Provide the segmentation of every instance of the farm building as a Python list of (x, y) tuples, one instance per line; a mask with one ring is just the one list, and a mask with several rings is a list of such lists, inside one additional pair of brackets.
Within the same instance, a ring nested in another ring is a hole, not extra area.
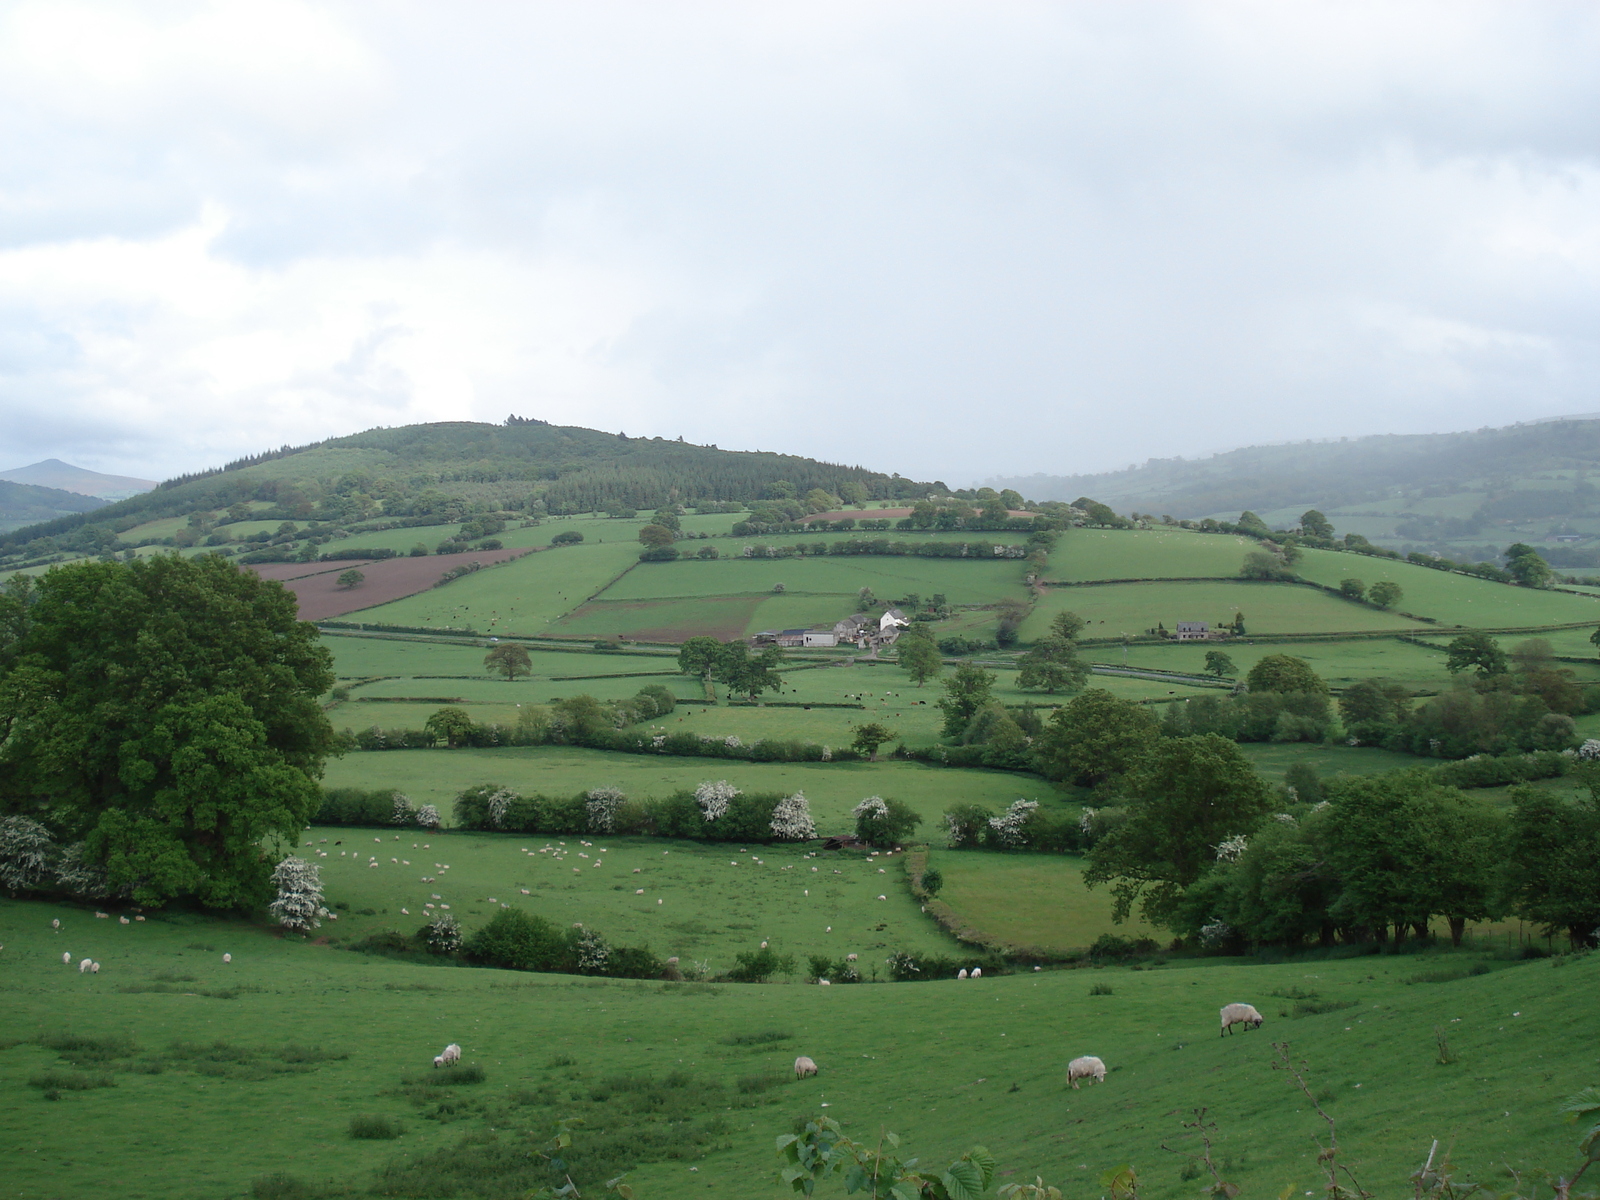
[(1209, 624), (1204, 622), (1189, 622), (1181, 621), (1176, 623), (1176, 640), (1208, 640), (1211, 636)]

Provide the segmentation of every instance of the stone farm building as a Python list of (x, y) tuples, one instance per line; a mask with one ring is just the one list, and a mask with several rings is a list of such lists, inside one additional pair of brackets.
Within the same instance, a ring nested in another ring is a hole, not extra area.
[(1179, 621), (1176, 625), (1176, 640), (1207, 640), (1212, 636), (1208, 623)]
[(842, 644), (852, 644), (864, 649), (874, 649), (892, 644), (911, 622), (900, 609), (891, 608), (879, 615), (857, 613), (830, 626), (760, 631), (750, 639), (757, 645), (774, 645), (785, 648), (817, 648), (832, 647)]

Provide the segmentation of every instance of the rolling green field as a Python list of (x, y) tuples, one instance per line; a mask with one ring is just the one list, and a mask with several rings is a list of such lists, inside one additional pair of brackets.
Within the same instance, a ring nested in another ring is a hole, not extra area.
[[(1248, 637), (1223, 643), (1190, 642), (1136, 645), (1129, 647), (1128, 664), (1136, 668), (1203, 673), (1206, 653), (1220, 650), (1232, 660), (1242, 678), (1259, 659), (1270, 654), (1286, 654), (1306, 660), (1323, 680), (1336, 687), (1365, 678), (1389, 678), (1415, 689), (1448, 686), (1451, 678), (1445, 669), (1444, 640), (1437, 651), (1390, 638), (1370, 638), (1338, 642), (1323, 641), (1254, 643)], [(1093, 660), (1121, 664), (1121, 651), (1114, 647), (1093, 647), (1088, 656)]]
[(1404, 590), (1397, 608), (1446, 623), (1477, 628), (1503, 628), (1585, 621), (1600, 622), (1600, 600), (1566, 593), (1517, 587), (1392, 560), (1308, 548), (1295, 570), (1306, 579), (1334, 587), (1347, 577), (1358, 578), (1370, 585), (1381, 580), (1393, 581)]
[(1021, 566), (1015, 559), (995, 561), (888, 556), (830, 556), (782, 559), (733, 558), (642, 564), (601, 594), (607, 601), (768, 594), (780, 583), (790, 592), (838, 595), (853, 600), (861, 587), (870, 587), (877, 597), (892, 601), (915, 591), (925, 599), (943, 592), (952, 605), (993, 603), (1007, 596), (1022, 597)]
[(1058, 953), (1089, 946), (1104, 933), (1113, 932), (1128, 937), (1149, 937), (1164, 942), (1171, 939), (1136, 917), (1118, 927), (1112, 923), (1112, 899), (1107, 889), (1088, 890), (1081, 880), (1082, 860), (1055, 855), (1015, 854), (970, 850), (933, 850), (928, 861), (941, 872), (945, 883), (938, 896), (961, 916), (968, 925), (1003, 938), (1009, 945), (1035, 947)]
[(1205, 534), (1179, 529), (1132, 530), (1074, 529), (1063, 532), (1051, 554), (1046, 579), (1076, 582), (1101, 579), (1221, 577), (1237, 576), (1247, 553), (1259, 547), (1254, 540), (1234, 535)]
[[(458, 1169), (576, 1112), (591, 1115), (569, 1159), (580, 1178), (614, 1126), (662, 1156), (629, 1175), (639, 1197), (780, 1197), (771, 1143), (797, 1117), (824, 1110), (867, 1141), (888, 1127), (906, 1139), (904, 1152), (938, 1165), (980, 1142), (998, 1157), (1001, 1182), (1042, 1177), (1074, 1194), (1095, 1195), (1100, 1171), (1132, 1162), (1147, 1197), (1193, 1195), (1182, 1121), (1200, 1105), (1219, 1126), (1214, 1154), (1227, 1177), (1253, 1196), (1319, 1187), (1310, 1138), (1322, 1128), (1273, 1063), (1272, 1040), (1286, 1040), (1309, 1064), (1309, 1084), (1338, 1123), (1345, 1161), (1368, 1190), (1398, 1195), (1435, 1138), (1453, 1147), (1457, 1169), (1481, 1178), (1505, 1163), (1572, 1170), (1577, 1132), (1554, 1112), (1560, 1099), (1595, 1081), (1590, 1039), (1600, 981), (1600, 956), (1504, 965), (1466, 976), (1481, 956), (1367, 957), (1249, 966), (1216, 959), (1144, 970), (1057, 971), (962, 982), (844, 986), (654, 984), (429, 967), (369, 958), (247, 925), (176, 913), (124, 927), (73, 909), (23, 902), (0, 908), (6, 1000), (0, 1083), (6, 1094), (7, 1196), (22, 1200), (94, 1195), (205, 1200), (249, 1195), (251, 1181), (275, 1172), (365, 1192), (385, 1165), (414, 1180), (425, 1164)], [(623, 1074), (661, 1078), (678, 1071), (679, 1137), (631, 1110), (604, 1081)], [(451, 1086), (430, 1075), (429, 1060), (447, 1041), (459, 1042), (484, 1082)], [(1245, 998), (1268, 1018), (1263, 1030), (1218, 1039), (1216, 1009)], [(1081, 1052), (1099, 1055), (1110, 1068), (1105, 1085), (1066, 1088), (1064, 1063)], [(404, 1131), (392, 1142), (351, 1139), (351, 1118), (387, 1116)], [(113, 1086), (64, 1091), (51, 1103), (28, 1080), (103, 1076)], [(101, 960), (102, 973), (86, 977), (59, 961), (62, 952)], [(796, 1082), (788, 1069), (796, 1053), (813, 1056), (822, 1073)], [(1446, 1032), (1456, 1063), (1437, 1065), (1434, 1028)], [(381, 869), (351, 887), (378, 904)], [(1296, 1017), (1308, 1004), (1345, 1009)], [(1430, 971), (1450, 982), (1406, 983)], [(477, 1149), (444, 1157), (467, 1137)]]
[(1048, 589), (1020, 629), (1025, 642), (1044, 636), (1051, 618), (1060, 611), (1075, 611), (1088, 623), (1082, 634), (1084, 638), (1138, 636), (1161, 623), (1171, 631), (1178, 621), (1230, 622), (1236, 610), (1243, 612), (1248, 633), (1260, 635), (1422, 629), (1427, 626), (1396, 614), (1353, 603), (1301, 585), (1240, 580), (1235, 582), (1130, 583)]

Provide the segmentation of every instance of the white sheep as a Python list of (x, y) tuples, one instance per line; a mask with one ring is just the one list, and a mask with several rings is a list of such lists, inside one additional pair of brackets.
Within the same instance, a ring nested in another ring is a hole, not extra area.
[(98, 974), (100, 970), (100, 964), (97, 962), (92, 962), (90, 968), (90, 973), (94, 974)]
[(224, 953), (222, 957), (222, 961), (227, 964), (231, 963), (231, 953)]
[(435, 1060), (435, 1066), (447, 1066), (454, 1065), (460, 1061), (462, 1052), (459, 1044), (451, 1043), (445, 1047), (443, 1051)]
[(858, 954), (854, 953), (848, 953), (845, 959), (850, 962), (854, 962), (858, 961)]
[(444, 1060), (442, 1055), (440, 1056), (435, 1056), (433, 1060), (433, 1067), (438, 1068), (444, 1065)]
[(1079, 1080), (1091, 1078), (1100, 1083), (1104, 1082), (1107, 1068), (1100, 1058), (1093, 1056), (1081, 1056), (1068, 1063), (1068, 1079), (1071, 1086), (1075, 1090), (1079, 1088)]
[(821, 986), (831, 986), (831, 982), (827, 979), (823, 978), (819, 978), (817, 982)]
[(79, 964), (80, 973), (88, 973), (93, 964), (91, 959), (85, 958)]
[(1231, 1035), (1231, 1029), (1234, 1024), (1246, 1025), (1258, 1029), (1263, 1022), (1263, 1017), (1254, 1006), (1244, 1003), (1230, 1003), (1220, 1010), (1220, 1035), (1225, 1034)]
[(795, 1059), (794, 1068), (797, 1078), (803, 1078), (816, 1075), (818, 1071), (817, 1065), (810, 1057), (801, 1055)]
[(129, 918), (125, 916), (119, 916), (119, 923), (123, 925), (128, 925), (131, 923)]
[(57, 931), (59, 931), (61, 924), (60, 920), (58, 918), (52, 920), (52, 928)]
[(963, 968), (958, 972), (957, 979), (960, 980), (967, 980), (969, 977), (969, 973), (967, 969)]
[(975, 968), (972, 969), (971, 978), (976, 979), (983, 977), (981, 968)]
[(72, 956), (70, 952), (63, 952), (62, 959), (62, 963), (71, 965), (72, 960)]

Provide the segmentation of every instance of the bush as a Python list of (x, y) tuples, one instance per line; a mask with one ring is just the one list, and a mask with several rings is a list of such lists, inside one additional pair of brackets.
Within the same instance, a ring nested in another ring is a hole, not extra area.
[(509, 969), (552, 972), (571, 969), (576, 964), (569, 961), (568, 941), (554, 924), (541, 917), (514, 907), (501, 910), (465, 942), (464, 949), (469, 957), (485, 965)]
[(1089, 949), (1089, 958), (1094, 962), (1115, 961), (1125, 961), (1134, 957), (1154, 953), (1158, 948), (1156, 943), (1150, 938), (1131, 939), (1115, 934), (1102, 934)]
[(929, 867), (923, 872), (919, 882), (921, 889), (930, 896), (936, 896), (942, 888), (943, 881), (941, 872), (936, 867)]
[(752, 952), (741, 952), (735, 955), (736, 966), (727, 972), (727, 979), (733, 982), (748, 983), (765, 983), (775, 974), (792, 974), (795, 964), (794, 955), (779, 955), (764, 944), (761, 948)]
[(580, 543), (584, 540), (584, 535), (580, 532), (573, 530), (567, 530), (555, 535), (551, 540), (551, 546), (569, 545)]

